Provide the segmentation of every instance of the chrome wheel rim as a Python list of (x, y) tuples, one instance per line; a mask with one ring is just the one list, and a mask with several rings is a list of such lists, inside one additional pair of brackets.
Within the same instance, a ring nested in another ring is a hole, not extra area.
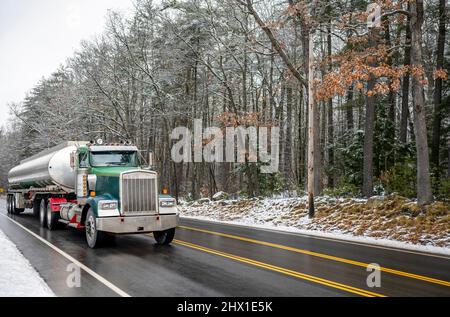
[(89, 216), (87, 220), (86, 221), (86, 235), (89, 242), (92, 242), (95, 238), (96, 231), (95, 224), (94, 220), (95, 221), (93, 216)]

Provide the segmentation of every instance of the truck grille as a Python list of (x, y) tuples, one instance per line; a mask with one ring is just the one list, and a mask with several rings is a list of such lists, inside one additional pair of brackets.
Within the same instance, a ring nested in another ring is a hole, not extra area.
[(122, 173), (121, 180), (121, 211), (123, 215), (128, 216), (148, 214), (153, 214), (157, 213), (157, 183), (156, 185), (157, 178), (155, 173), (147, 172), (138, 172)]

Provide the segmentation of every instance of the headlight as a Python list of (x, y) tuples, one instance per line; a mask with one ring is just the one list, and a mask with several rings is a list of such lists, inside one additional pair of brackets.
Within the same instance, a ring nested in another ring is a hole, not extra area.
[(160, 207), (164, 208), (175, 207), (176, 205), (176, 201), (174, 200), (163, 200), (165, 201), (160, 201)]
[(99, 203), (99, 209), (104, 210), (114, 210), (118, 209), (118, 202), (116, 201), (104, 201)]

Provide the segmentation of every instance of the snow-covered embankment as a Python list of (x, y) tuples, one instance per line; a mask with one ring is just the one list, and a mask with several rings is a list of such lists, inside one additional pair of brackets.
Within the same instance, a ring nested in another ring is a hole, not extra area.
[(28, 261), (19, 251), (13, 243), (4, 234), (0, 229), (0, 297), (45, 297), (54, 296), (54, 294), (44, 281), (33, 268)]
[[(11, 240), (0, 230), (0, 297), (51, 297), (55, 296), (52, 291), (38, 273), (31, 265), (28, 260), (24, 257)], [(5, 202), (3, 198), (0, 198), (0, 208), (5, 208)]]

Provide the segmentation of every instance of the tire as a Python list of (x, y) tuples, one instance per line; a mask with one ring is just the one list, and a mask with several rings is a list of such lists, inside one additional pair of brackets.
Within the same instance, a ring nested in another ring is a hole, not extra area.
[(160, 232), (154, 232), (153, 234), (156, 241), (158, 245), (168, 245), (173, 241), (175, 234), (175, 228)]
[(59, 222), (60, 216), (59, 212), (53, 212), (51, 208), (51, 204), (49, 203), (48, 202), (46, 210), (46, 214), (47, 228), (51, 231), (57, 230), (59, 226)]
[(41, 199), (35, 198), (33, 202), (33, 216), (37, 218), (39, 217), (40, 209), (40, 207)]
[(47, 226), (47, 218), (46, 214), (47, 210), (47, 205), (48, 203), (46, 199), (45, 198), (41, 200), (40, 205), (39, 217), (40, 225), (42, 228), (46, 228)]
[(24, 212), (25, 209), (22, 209), (16, 208), (16, 201), (14, 195), (12, 195), (11, 198), (11, 214), (15, 215), (19, 215)]
[(7, 197), (6, 207), (7, 209), (7, 214), (11, 214), (11, 197), (9, 194)]
[(92, 208), (89, 208), (86, 218), (85, 223), (86, 242), (91, 249), (95, 249), (101, 246), (105, 240), (105, 233), (97, 230), (96, 225), (96, 218), (94, 213), (93, 212)]
[(19, 215), (25, 211), (25, 209), (16, 209), (18, 208), (15, 209), (16, 215)]
[(11, 195), (9, 198), (9, 211), (10, 215), (13, 215), (14, 213), (14, 197)]
[(11, 198), (11, 214), (14, 215), (18, 214), (17, 211), (16, 207), (15, 198), (13, 195)]

